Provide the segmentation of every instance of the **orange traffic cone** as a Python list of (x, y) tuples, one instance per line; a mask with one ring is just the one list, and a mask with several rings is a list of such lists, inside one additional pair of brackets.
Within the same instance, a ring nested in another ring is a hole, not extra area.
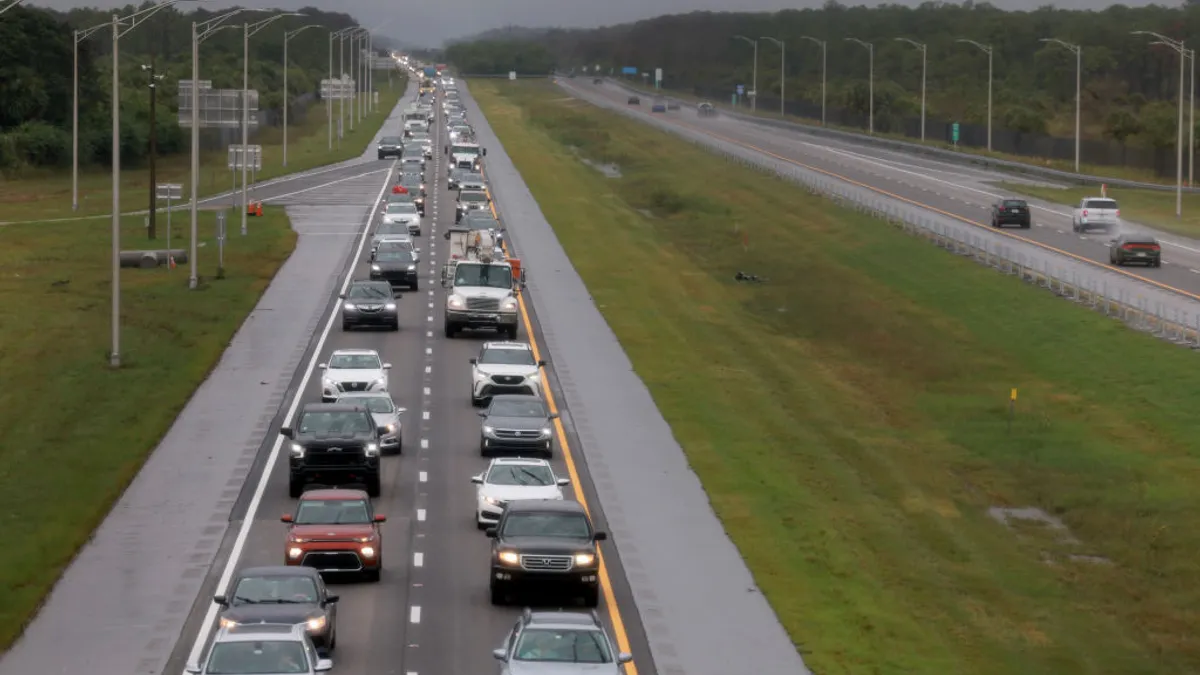
[(258, 218), (263, 216), (263, 207), (262, 202), (258, 202), (257, 205), (255, 214)]

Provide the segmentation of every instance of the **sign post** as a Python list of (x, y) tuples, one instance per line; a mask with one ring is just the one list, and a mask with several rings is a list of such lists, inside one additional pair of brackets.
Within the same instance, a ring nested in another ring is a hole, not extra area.
[(661, 85), (663, 77), (663, 72), (662, 68), (655, 68), (655, 89), (657, 90), (661, 89)]
[(172, 226), (172, 201), (182, 200), (182, 184), (156, 184), (156, 200), (165, 200), (167, 204), (167, 216), (166, 247), (168, 258), (168, 269), (174, 269), (174, 260), (171, 254)]
[(951, 136), (952, 144), (957, 145), (959, 141), (960, 137), (960, 124), (956, 122), (951, 124)]
[(217, 221), (218, 260), (217, 279), (224, 279), (223, 251), (224, 243), (226, 239), (226, 211), (218, 211), (216, 215)]
[(511, 82), (511, 80), (516, 80), (517, 79), (517, 75), (516, 71), (509, 71), (508, 76), (508, 78)]
[(735, 96), (734, 105), (738, 105), (741, 99), (745, 94), (745, 88), (743, 84), (737, 84), (736, 87), (736, 92)]

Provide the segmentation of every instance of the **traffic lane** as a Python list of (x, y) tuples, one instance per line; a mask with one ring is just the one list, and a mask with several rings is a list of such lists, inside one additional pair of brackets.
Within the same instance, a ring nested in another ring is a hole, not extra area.
[[(874, 189), (884, 197), (891, 196), (899, 197), (919, 206), (931, 207), (989, 230), (991, 197), (979, 194), (981, 190), (925, 176), (925, 184), (863, 169), (858, 163), (848, 158), (843, 161), (826, 161), (809, 150), (822, 150), (818, 145), (759, 128), (745, 121), (723, 126), (702, 118), (683, 120), (667, 115), (638, 112), (666, 123), (697, 130), (761, 151), (765, 150), (777, 156)], [(1104, 266), (1109, 264), (1108, 235), (1082, 235), (1065, 228), (1049, 226), (1022, 230), (1006, 230), (1011, 236), (1039, 243)], [(1165, 255), (1162, 268), (1132, 267), (1121, 268), (1132, 277), (1143, 279), (1192, 295), (1200, 295), (1200, 272), (1190, 271), (1200, 268), (1200, 260), (1173, 250)], [(620, 101), (610, 96), (607, 100), (614, 105), (621, 105)]]

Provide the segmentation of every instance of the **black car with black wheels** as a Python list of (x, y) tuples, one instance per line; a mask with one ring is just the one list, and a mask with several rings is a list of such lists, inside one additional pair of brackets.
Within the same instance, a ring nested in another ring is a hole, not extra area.
[(1007, 225), (1016, 225), (1023, 229), (1031, 228), (1031, 211), (1027, 201), (1019, 199), (1003, 199), (992, 204), (991, 211), (991, 225), (998, 228)]
[(392, 136), (381, 137), (377, 145), (378, 159), (382, 160), (388, 158), (401, 158), (404, 146), (403, 138)]
[(506, 605), (510, 597), (520, 591), (536, 592), (581, 598), (587, 607), (596, 607), (599, 600), (599, 579), (598, 542), (607, 540), (607, 533), (595, 530), (586, 510), (575, 500), (515, 500), (506, 506), (497, 525), (487, 530), (487, 536), (492, 539), (490, 575), (490, 593), (492, 605)]
[(385, 427), (377, 427), (369, 409), (362, 405), (341, 403), (308, 403), (302, 407), (293, 427), (280, 428), (281, 435), (288, 439), (289, 473), (289, 495), (294, 498), (300, 497), (308, 486), (340, 487), (360, 484), (372, 498), (381, 493), (380, 470), (380, 438), (390, 431)]
[(304, 624), (314, 646), (324, 653), (336, 648), (336, 628), (338, 596), (330, 593), (318, 571), (310, 567), (283, 565), (244, 568), (239, 570), (229, 584), (227, 595), (214, 595), (214, 602), (221, 607), (219, 622), (222, 627), (252, 624)]
[(391, 287), (406, 287), (414, 291), (419, 289), (419, 284), (417, 267), (418, 259), (414, 249), (404, 248), (400, 245), (391, 245), (391, 242), (384, 242), (376, 251), (372, 260), (370, 276), (374, 279), (388, 282)]
[(1127, 234), (1116, 237), (1110, 244), (1110, 265), (1123, 266), (1130, 264), (1140, 264), (1150, 267), (1161, 267), (1161, 246), (1155, 237), (1149, 235), (1135, 234)]
[(358, 327), (379, 326), (398, 331), (398, 311), (396, 303), (397, 298), (392, 289), (392, 285), (383, 280), (356, 280), (351, 284), (346, 293), (340, 296), (343, 302), (342, 309), (342, 330), (350, 330)]

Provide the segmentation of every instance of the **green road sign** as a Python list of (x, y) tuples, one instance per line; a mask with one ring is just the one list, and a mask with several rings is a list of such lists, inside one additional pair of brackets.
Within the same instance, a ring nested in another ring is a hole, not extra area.
[(960, 127), (959, 123), (952, 123), (952, 143), (957, 144), (960, 138)]

